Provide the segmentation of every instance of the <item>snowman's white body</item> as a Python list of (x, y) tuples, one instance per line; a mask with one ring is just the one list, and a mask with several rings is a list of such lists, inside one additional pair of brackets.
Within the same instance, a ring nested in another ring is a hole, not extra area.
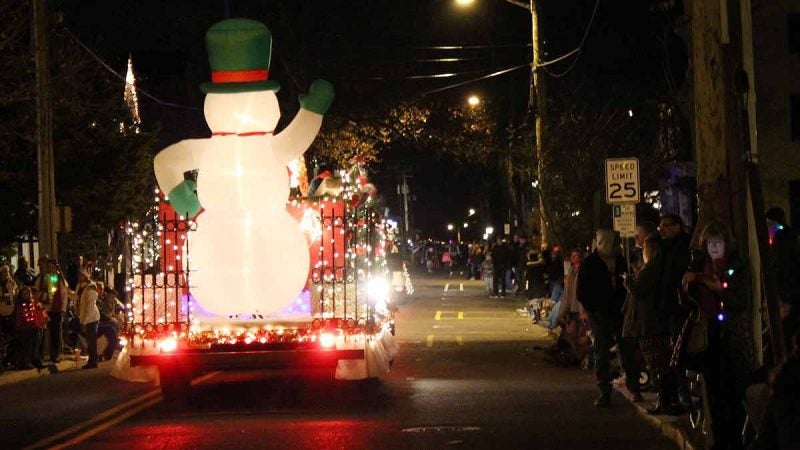
[(204, 211), (197, 219), (197, 231), (190, 233), (189, 251), (192, 293), (204, 310), (221, 315), (271, 314), (284, 308), (297, 298), (306, 282), (309, 268), (308, 242), (296, 220), (285, 209), (289, 191), (288, 163), (301, 155), (314, 139), (321, 124), (321, 115), (302, 109), (289, 126), (276, 136), (274, 130), (280, 116), (277, 99), (271, 90), (230, 94), (208, 94), (205, 103), (205, 116), (212, 133), (211, 139), (186, 140), (169, 147), (157, 155), (155, 163), (157, 177), (162, 190), (168, 191), (182, 181), (184, 171), (198, 169), (197, 194)]

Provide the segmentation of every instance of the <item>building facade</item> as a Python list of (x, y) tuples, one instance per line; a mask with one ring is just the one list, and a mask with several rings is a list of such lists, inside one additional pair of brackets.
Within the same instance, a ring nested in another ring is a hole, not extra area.
[(786, 210), (788, 220), (795, 226), (800, 226), (800, 0), (761, 0), (754, 3), (752, 12), (757, 120), (757, 148), (766, 207), (779, 206)]

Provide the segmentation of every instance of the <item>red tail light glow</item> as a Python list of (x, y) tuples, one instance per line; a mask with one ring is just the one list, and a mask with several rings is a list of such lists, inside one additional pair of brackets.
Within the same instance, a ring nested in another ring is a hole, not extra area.
[(176, 349), (178, 344), (177, 340), (173, 337), (168, 337), (163, 340), (159, 343), (159, 347), (162, 353), (167, 353), (171, 352)]
[(331, 333), (321, 333), (320, 336), (320, 345), (324, 348), (330, 348), (334, 347), (335, 343), (335, 335)]

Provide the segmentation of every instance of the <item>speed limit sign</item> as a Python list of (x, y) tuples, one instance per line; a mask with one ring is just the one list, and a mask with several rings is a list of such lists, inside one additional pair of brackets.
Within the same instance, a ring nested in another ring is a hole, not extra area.
[(639, 162), (638, 158), (612, 158), (605, 161), (606, 175), (606, 201), (608, 204), (629, 203), (639, 203), (641, 197), (640, 193), (639, 170)]

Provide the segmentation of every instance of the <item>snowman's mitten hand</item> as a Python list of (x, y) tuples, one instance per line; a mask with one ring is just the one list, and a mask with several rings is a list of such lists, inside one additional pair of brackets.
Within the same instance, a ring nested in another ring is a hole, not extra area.
[(329, 108), (334, 97), (334, 91), (333, 86), (329, 81), (318, 79), (311, 84), (308, 94), (302, 94), (299, 98), (300, 104), (302, 108), (318, 114), (323, 115)]
[(195, 216), (200, 211), (201, 207), (200, 203), (195, 193), (196, 185), (194, 181), (190, 180), (184, 180), (168, 193), (169, 202), (178, 213), (188, 218)]

